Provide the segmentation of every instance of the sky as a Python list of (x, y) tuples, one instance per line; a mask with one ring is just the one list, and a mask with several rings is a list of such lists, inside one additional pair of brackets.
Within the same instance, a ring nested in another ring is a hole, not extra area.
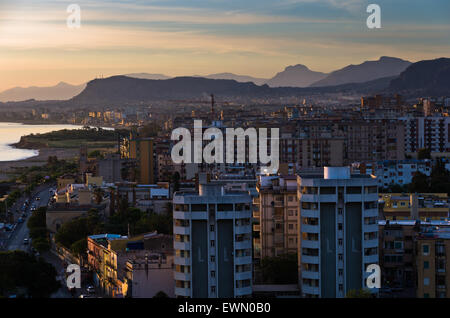
[[(450, 56), (450, 0), (210, 0), (39, 0), (0, 0), (0, 91), (17, 86), (50, 86), (62, 81), (78, 85), (98, 77), (138, 72), (159, 73), (171, 76), (198, 75), (226, 72), (265, 78), (272, 77), (289, 65), (303, 64), (316, 71), (329, 72), (350, 64), (359, 64), (366, 60), (375, 60), (382, 56), (393, 56), (415, 61)], [(371, 2), (381, 6), (381, 29), (369, 29), (365, 23), (369, 14), (365, 11)], [(67, 28), (67, 6), (77, 3), (81, 9), (81, 28)]]

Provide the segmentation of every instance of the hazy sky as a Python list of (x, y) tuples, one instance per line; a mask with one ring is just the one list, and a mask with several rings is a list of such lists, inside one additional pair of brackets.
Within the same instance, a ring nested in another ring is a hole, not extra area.
[[(228, 72), (269, 78), (289, 65), (304, 64), (316, 71), (330, 71), (349, 64), (358, 64), (364, 61), (377, 59), (381, 56), (396, 56), (414, 61), (450, 55), (450, 0), (204, 0), (116, 0), (112, 1), (80, 0), (61, 1), (53, 0), (0, 0), (0, 91), (14, 86), (53, 85), (62, 80), (77, 85), (101, 75), (107, 76), (135, 72), (163, 73), (169, 75), (203, 75), (213, 73)], [(371, 30), (366, 27), (367, 9), (369, 3), (378, 3), (382, 10), (382, 29)], [(69, 29), (66, 24), (67, 8), (72, 2), (81, 6), (81, 29)]]

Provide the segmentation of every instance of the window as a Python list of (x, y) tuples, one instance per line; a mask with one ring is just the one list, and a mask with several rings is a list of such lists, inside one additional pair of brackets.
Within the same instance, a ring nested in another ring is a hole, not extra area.
[(210, 241), (210, 246), (213, 247), (215, 247), (215, 241), (213, 240)]
[(211, 271), (211, 277), (214, 278), (215, 278), (215, 271)]
[(216, 286), (211, 286), (211, 292), (213, 295), (216, 291)]
[(427, 244), (423, 245), (422, 249), (423, 251), (423, 255), (429, 255), (429, 246), (430, 245)]
[(210, 258), (210, 262), (213, 263), (215, 263), (215, 256), (211, 256)]
[(214, 232), (215, 228), (214, 229), (214, 225), (210, 225), (210, 231), (213, 232)]
[(429, 269), (429, 261), (424, 261), (424, 269)]
[(424, 286), (429, 286), (430, 281), (429, 278), (424, 278)]

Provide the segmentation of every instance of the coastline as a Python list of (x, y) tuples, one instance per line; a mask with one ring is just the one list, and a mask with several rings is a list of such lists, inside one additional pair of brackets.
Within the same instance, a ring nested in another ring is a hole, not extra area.
[(45, 164), (49, 156), (57, 156), (58, 159), (66, 159), (64, 160), (72, 159), (78, 155), (79, 151), (78, 149), (58, 148), (49, 148), (45, 147), (40, 149), (32, 148), (33, 149), (38, 150), (38, 154), (39, 155), (20, 160), (10, 161), (0, 161), (0, 181), (5, 181), (11, 179), (15, 174), (16, 168), (28, 167), (35, 166), (41, 166)]

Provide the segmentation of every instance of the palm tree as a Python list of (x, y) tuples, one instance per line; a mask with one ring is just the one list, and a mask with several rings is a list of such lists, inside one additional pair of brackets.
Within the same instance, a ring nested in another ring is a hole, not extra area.
[(102, 204), (100, 203), (104, 200), (103, 199), (105, 193), (103, 189), (101, 188), (96, 188), (94, 191), (94, 195), (96, 204)]

